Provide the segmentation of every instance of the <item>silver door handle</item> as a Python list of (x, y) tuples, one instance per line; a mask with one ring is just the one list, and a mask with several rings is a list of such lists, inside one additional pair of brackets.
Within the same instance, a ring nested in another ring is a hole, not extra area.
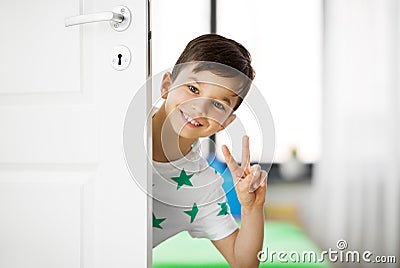
[(82, 15), (75, 16), (66, 18), (65, 21), (65, 25), (66, 27), (70, 26), (83, 24), (97, 22), (105, 21), (109, 21), (112, 28), (117, 31), (122, 31), (126, 30), (129, 26), (131, 21), (131, 12), (127, 7), (123, 6), (116, 6), (112, 11), (108, 11), (90, 14)]
[(108, 12), (103, 12), (91, 14), (75, 16), (71, 17), (65, 19), (65, 27), (81, 24), (96, 22), (104, 21), (108, 21), (121, 22), (124, 20), (124, 16), (121, 14), (115, 13), (110, 11)]

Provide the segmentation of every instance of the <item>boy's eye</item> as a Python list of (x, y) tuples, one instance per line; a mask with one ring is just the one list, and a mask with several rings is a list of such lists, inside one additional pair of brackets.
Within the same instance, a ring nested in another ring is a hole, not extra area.
[(215, 101), (213, 101), (213, 105), (217, 108), (223, 110), (225, 110), (224, 105), (219, 102)]
[(196, 87), (189, 85), (188, 88), (189, 90), (196, 94), (200, 93), (199, 92), (199, 91)]

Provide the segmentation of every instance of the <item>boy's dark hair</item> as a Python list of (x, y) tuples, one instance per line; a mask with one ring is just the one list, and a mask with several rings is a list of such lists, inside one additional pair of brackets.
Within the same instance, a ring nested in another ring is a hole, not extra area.
[[(238, 102), (232, 110), (236, 110), (240, 105), (244, 97), (250, 89), (252, 80), (254, 79), (255, 73), (251, 65), (251, 56), (245, 47), (235, 41), (216, 34), (206, 34), (198, 37), (189, 42), (177, 61), (172, 71), (171, 77), (173, 81), (177, 76), (183, 63), (200, 61), (198, 62), (205, 62), (198, 65), (193, 71), (197, 72), (205, 70), (213, 71), (215, 73), (222, 76), (237, 76), (237, 72), (231, 72), (231, 75), (226, 72), (227, 68), (222, 68), (220, 67), (226, 65), (246, 75), (250, 79), (245, 79), (243, 87), (240, 93)], [(218, 66), (222, 69), (225, 70), (218, 70)], [(214, 62), (222, 64), (212, 64)]]

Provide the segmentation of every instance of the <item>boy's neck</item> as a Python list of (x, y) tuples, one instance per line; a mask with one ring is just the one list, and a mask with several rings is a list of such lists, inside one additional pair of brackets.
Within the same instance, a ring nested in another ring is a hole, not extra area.
[[(152, 140), (153, 160), (159, 162), (170, 162), (181, 158), (187, 154), (191, 149), (191, 145), (198, 139), (191, 139), (183, 138), (177, 135), (170, 124), (166, 121), (167, 115), (166, 117), (164, 102), (162, 105), (152, 118)], [(164, 139), (165, 138), (170, 141), (179, 140), (179, 145), (177, 149), (176, 143), (170, 142), (162, 144), (161, 134), (161, 130), (163, 130)]]

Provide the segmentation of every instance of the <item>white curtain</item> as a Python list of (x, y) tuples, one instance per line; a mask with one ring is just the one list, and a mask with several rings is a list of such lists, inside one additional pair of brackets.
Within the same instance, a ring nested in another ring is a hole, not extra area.
[[(400, 0), (337, 0), (324, 2), (324, 26), (323, 115), (322, 158), (317, 166), (313, 184), (313, 204), (310, 208), (310, 223), (311, 231), (321, 248), (337, 250), (336, 243), (340, 238), (346, 240), (349, 250), (371, 251), (374, 255), (397, 255), (397, 263), (383, 267), (398, 267), (400, 260), (399, 247), (400, 233), (400, 89), (399, 84), (400, 56)], [(338, 264), (344, 267), (381, 267), (376, 264), (350, 264)]]

